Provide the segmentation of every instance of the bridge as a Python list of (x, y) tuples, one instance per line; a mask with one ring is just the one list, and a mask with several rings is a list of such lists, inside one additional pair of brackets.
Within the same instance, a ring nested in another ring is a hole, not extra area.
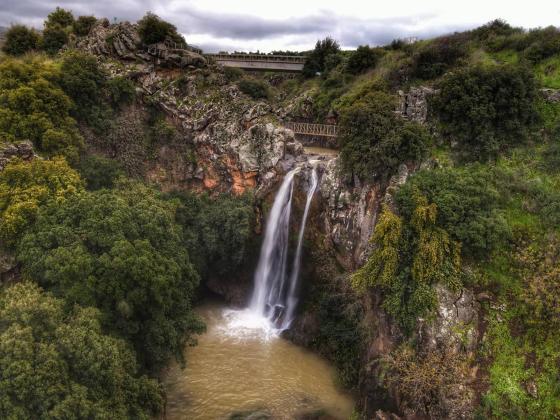
[(338, 133), (338, 128), (336, 125), (318, 124), (309, 123), (291, 122), (287, 122), (283, 124), (287, 128), (291, 130), (296, 134), (317, 137), (330, 137), (335, 138)]
[(306, 60), (306, 56), (293, 56), (271, 55), (247, 54), (205, 54), (206, 57), (215, 61), (216, 63), (226, 67), (234, 67), (249, 70), (274, 71), (295, 72), (301, 72)]

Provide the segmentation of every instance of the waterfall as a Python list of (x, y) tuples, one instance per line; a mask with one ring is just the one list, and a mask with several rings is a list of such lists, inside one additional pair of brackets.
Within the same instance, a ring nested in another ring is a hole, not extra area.
[(312, 184), (308, 192), (302, 223), (300, 228), (297, 248), (289, 278), (287, 265), (289, 238), (289, 229), (293, 191), (294, 176), (300, 169), (296, 168), (286, 175), (277, 193), (267, 221), (265, 234), (255, 275), (255, 284), (250, 306), (252, 312), (268, 319), (270, 323), (280, 330), (288, 328), (291, 322), (297, 301), (297, 283), (300, 267), (304, 231), (311, 200), (318, 184), (317, 169), (313, 168)]
[(281, 329), (284, 330), (289, 327), (293, 319), (294, 311), (298, 303), (297, 292), (297, 286), (301, 264), (301, 257), (303, 245), (303, 239), (309, 210), (312, 199), (318, 184), (318, 177), (316, 168), (314, 166), (312, 173), (312, 178), (311, 185), (307, 193), (307, 197), (299, 233), (297, 247), (290, 279), (290, 286), (289, 293), (287, 298), (286, 313), (282, 321)]

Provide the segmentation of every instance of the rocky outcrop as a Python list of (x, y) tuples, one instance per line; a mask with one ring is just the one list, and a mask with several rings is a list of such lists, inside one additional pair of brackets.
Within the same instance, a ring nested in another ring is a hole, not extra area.
[(33, 144), (29, 141), (23, 141), (18, 143), (12, 144), (11, 143), (5, 144), (0, 143), (0, 172), (11, 159), (18, 158), (25, 160), (30, 160), (38, 156), (34, 153)]
[(560, 103), (560, 89), (554, 89), (546, 88), (540, 90), (541, 94), (546, 101), (552, 103)]
[(425, 123), (428, 115), (428, 97), (434, 94), (435, 90), (428, 87), (421, 86), (419, 87), (411, 87), (409, 91), (405, 93), (401, 90), (398, 91), (398, 103), (397, 112), (405, 118), (421, 123)]

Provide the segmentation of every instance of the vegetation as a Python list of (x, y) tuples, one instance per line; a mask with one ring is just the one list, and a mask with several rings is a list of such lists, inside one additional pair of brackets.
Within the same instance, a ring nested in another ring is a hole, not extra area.
[(0, 400), (0, 411), (5, 418), (79, 418), (150, 419), (163, 409), (163, 392), (156, 380), (139, 375), (134, 355), (124, 341), (103, 333), (101, 326), (101, 313), (93, 308), (76, 306), (68, 310), (64, 301), (44, 292), (34, 284), (24, 282), (13, 286), (0, 295)]
[(324, 71), (327, 63), (330, 56), (339, 54), (340, 48), (339, 43), (329, 37), (317, 42), (315, 48), (307, 58), (303, 70), (303, 75), (307, 77), (312, 77)]
[(138, 32), (144, 44), (153, 44), (163, 42), (168, 38), (175, 42), (184, 43), (183, 37), (177, 33), (176, 27), (170, 23), (163, 20), (156, 15), (150, 12), (148, 12), (138, 23)]
[(37, 49), (40, 41), (40, 38), (37, 32), (22, 25), (12, 25), (5, 35), (5, 40), (2, 46), (2, 51), (9, 55), (18, 56)]
[(265, 81), (248, 78), (243, 78), (238, 81), (237, 85), (240, 91), (248, 95), (254, 99), (265, 99), (269, 98), (270, 94), (269, 86)]
[(76, 35), (81, 36), (87, 36), (94, 25), (98, 20), (93, 16), (79, 16), (73, 23), (73, 31)]
[(359, 74), (374, 67), (379, 60), (381, 53), (380, 51), (367, 45), (363, 46), (359, 46), (356, 51), (351, 54), (346, 65), (347, 71), (352, 74)]

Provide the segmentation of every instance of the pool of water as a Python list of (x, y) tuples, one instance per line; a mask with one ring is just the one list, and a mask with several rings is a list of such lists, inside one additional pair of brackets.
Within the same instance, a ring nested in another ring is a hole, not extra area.
[(168, 401), (166, 411), (167, 419), (228, 419), (233, 413), (261, 410), (269, 414), (275, 419), (291, 419), (299, 413), (321, 410), (337, 419), (346, 419), (350, 416), (354, 403), (353, 399), (335, 386), (335, 371), (328, 362), (315, 354), (277, 336), (276, 331), (269, 326), (267, 321), (246, 310), (230, 310), (218, 304), (206, 304), (197, 310), (207, 324), (207, 332), (199, 337), (198, 346), (186, 348), (187, 367), (183, 370), (176, 364), (171, 365), (164, 378)]

